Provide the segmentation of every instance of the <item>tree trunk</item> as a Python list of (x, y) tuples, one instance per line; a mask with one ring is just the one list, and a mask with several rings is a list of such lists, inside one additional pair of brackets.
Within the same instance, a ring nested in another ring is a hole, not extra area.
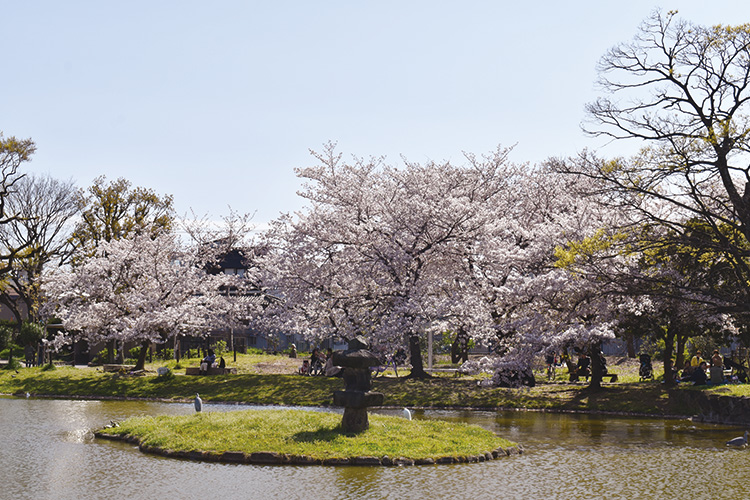
[(469, 338), (465, 330), (462, 327), (458, 332), (451, 346), (451, 361), (453, 364), (464, 363), (468, 360), (468, 344)]
[(426, 372), (425, 372), (421, 354), (420, 344), (418, 335), (409, 335), (409, 344), (411, 363), (412, 368), (410, 375), (405, 378), (425, 379), (432, 377)]
[(113, 340), (109, 340), (106, 345), (107, 351), (107, 363), (109, 364), (113, 364), (115, 360), (114, 357), (114, 351), (115, 341)]
[(150, 343), (149, 341), (143, 341), (141, 345), (141, 350), (140, 350), (138, 359), (134, 368), (134, 371), (141, 370), (145, 369), (145, 362), (148, 351), (149, 351)]
[(591, 362), (591, 378), (589, 387), (593, 389), (600, 389), (603, 376), (603, 368), (601, 360), (601, 342), (596, 342), (590, 346), (589, 355)]
[(684, 356), (684, 349), (689, 335), (677, 332), (675, 336), (676, 337), (675, 368), (680, 370), (683, 366), (685, 361)]
[(19, 337), (21, 332), (21, 318), (19, 314), (14, 313), (16, 320), (15, 334), (11, 336), (10, 340), (9, 349), (9, 357), (7, 366), (10, 370), (14, 365), (14, 353), (13, 346), (15, 342)]
[(664, 382), (666, 387), (671, 387), (677, 384), (671, 375), (672, 365), (672, 358), (674, 346), (675, 334), (675, 328), (672, 321), (670, 321), (665, 336), (665, 346), (663, 363), (664, 369)]
[(627, 353), (628, 357), (632, 359), (636, 359), (635, 340), (635, 336), (630, 332), (625, 335)]

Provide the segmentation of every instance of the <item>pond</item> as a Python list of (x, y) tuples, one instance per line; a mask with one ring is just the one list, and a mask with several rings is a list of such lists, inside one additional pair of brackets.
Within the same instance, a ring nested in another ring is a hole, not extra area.
[[(750, 450), (727, 449), (725, 441), (742, 433), (741, 429), (693, 423), (685, 420), (636, 419), (524, 412), (452, 411), (414, 411), (415, 418), (431, 418), (472, 422), (524, 445), (525, 454), (483, 463), (394, 468), (229, 465), (170, 459), (143, 454), (132, 445), (93, 439), (91, 430), (134, 415), (184, 414), (193, 412), (192, 405), (123, 401), (79, 401), (0, 398), (0, 498), (7, 499), (274, 499), (437, 499), (458, 497), (524, 499), (549, 498), (709, 498), (715, 494), (725, 498), (750, 498)], [(225, 411), (245, 407), (209, 405), (207, 411)]]

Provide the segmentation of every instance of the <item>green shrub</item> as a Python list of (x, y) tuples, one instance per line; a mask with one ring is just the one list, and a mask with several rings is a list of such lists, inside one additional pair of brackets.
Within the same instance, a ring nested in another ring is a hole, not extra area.
[(227, 352), (227, 345), (226, 341), (222, 340), (219, 340), (212, 344), (212, 348), (214, 352), (217, 357), (221, 356)]
[(23, 322), (21, 325), (20, 332), (17, 341), (18, 345), (34, 345), (44, 338), (46, 333), (46, 327), (38, 323), (28, 322)]
[[(643, 342), (639, 350), (639, 353), (643, 353), (651, 355), (654, 360), (663, 361), (666, 347), (666, 343), (664, 339), (652, 340), (654, 339), (648, 339)], [(673, 348), (672, 357), (676, 359), (677, 355), (676, 348), (676, 344)], [(686, 349), (683, 353), (683, 359), (689, 359)]]
[[(12, 342), (14, 333), (14, 329), (3, 324), (0, 328), (0, 351), (5, 352), (10, 346)], [(1, 357), (7, 358), (7, 355), (3, 356), (0, 354)]]
[[(91, 360), (89, 364), (99, 366), (108, 363), (108, 353), (106, 347), (97, 353)], [(114, 359), (117, 359), (117, 349), (113, 349), (113, 355)]]
[(12, 346), (14, 358), (21, 356), (23, 356), (24, 351), (23, 348), (15, 344), (10, 344), (0, 352), (0, 359), (9, 359), (10, 355), (10, 349)]
[(14, 357), (13, 359), (10, 359), (5, 367), (5, 369), (12, 370), (17, 370), (21, 368), (21, 364), (18, 360), (18, 359)]

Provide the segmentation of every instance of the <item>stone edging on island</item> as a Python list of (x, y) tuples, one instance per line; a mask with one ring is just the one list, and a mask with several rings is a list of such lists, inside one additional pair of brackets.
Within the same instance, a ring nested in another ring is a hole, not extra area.
[(401, 457), (394, 458), (388, 457), (360, 456), (356, 457), (319, 459), (304, 455), (294, 455), (272, 452), (257, 452), (249, 453), (228, 451), (224, 453), (200, 451), (182, 451), (168, 450), (143, 444), (135, 437), (127, 435), (123, 436), (98, 432), (93, 433), (98, 438), (137, 444), (140, 452), (166, 457), (199, 461), (235, 464), (272, 465), (312, 465), (335, 466), (404, 466), (473, 463), (483, 462), (505, 457), (523, 454), (524, 449), (520, 444), (506, 449), (502, 448), (476, 455), (462, 456), (448, 456), (436, 458), (412, 459)]

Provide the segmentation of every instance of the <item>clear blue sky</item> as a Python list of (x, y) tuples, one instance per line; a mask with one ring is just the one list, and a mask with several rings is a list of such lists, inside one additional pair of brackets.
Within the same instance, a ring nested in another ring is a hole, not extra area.
[(2, 61), (0, 132), (37, 141), (38, 152), (26, 170), (74, 180), (83, 188), (101, 174), (174, 195), (177, 210), (216, 217), (228, 213), (228, 205), (240, 212), (256, 212), (257, 224), (302, 207), (293, 168), (314, 164), (308, 150), (334, 140), (345, 155), (384, 156), (390, 161), (462, 160), (462, 150), (478, 154), (517, 143), (512, 161), (533, 163), (601, 145), (581, 133), (584, 105), (595, 97), (596, 62), (611, 45), (632, 39), (640, 22), (656, 7), (679, 10), (681, 17), (704, 25), (750, 23), (750, 4), (746, 0), (630, 1), (373, 1), (157, 1), (0, 0)]

